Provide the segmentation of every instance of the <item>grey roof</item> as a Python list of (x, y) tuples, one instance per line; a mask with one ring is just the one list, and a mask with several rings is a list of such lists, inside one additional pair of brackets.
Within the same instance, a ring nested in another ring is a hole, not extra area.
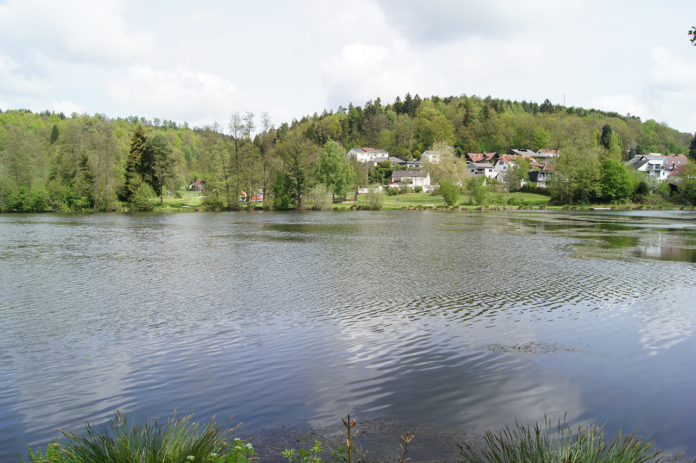
[(428, 172), (416, 171), (406, 171), (400, 170), (402, 171), (394, 171), (392, 174), (392, 178), (399, 177), (403, 178), (404, 177), (426, 177), (429, 175)]
[(469, 166), (473, 165), (478, 168), (494, 168), (494, 165), (489, 163), (477, 163), (471, 162), (473, 163), (469, 163)]
[(386, 161), (387, 159), (393, 163), (397, 163), (400, 164), (405, 162), (407, 162), (399, 158), (394, 157), (380, 156), (376, 156), (378, 157), (374, 157), (371, 161), (372, 162), (380, 163)]
[(644, 165), (648, 164), (649, 160), (646, 159), (629, 165), (630, 168), (637, 170), (644, 166)]

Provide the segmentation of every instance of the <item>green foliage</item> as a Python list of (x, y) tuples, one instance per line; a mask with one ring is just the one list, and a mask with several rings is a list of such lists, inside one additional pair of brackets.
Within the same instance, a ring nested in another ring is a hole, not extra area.
[(300, 448), (298, 452), (294, 449), (285, 449), (282, 453), (283, 458), (287, 460), (290, 463), (321, 463), (322, 459), (318, 456), (322, 451), (322, 445), (319, 441), (315, 441), (314, 447), (307, 450)]
[(457, 184), (449, 180), (441, 181), (439, 186), (440, 194), (443, 198), (445, 202), (448, 206), (456, 205), (458, 201), (461, 194), (461, 187)]
[(470, 193), (470, 200), (471, 204), (476, 205), (480, 205), (485, 204), (488, 192), (487, 188), (483, 185), (486, 179), (485, 176), (471, 177), (467, 183), (467, 187)]
[(691, 141), (689, 146), (688, 155), (691, 160), (696, 161), (696, 134), (695, 132), (694, 137)]
[(414, 187), (414, 193), (419, 193), (423, 192), (423, 187), (422, 186), (418, 186)]
[(156, 201), (157, 196), (151, 186), (147, 183), (142, 183), (134, 195), (132, 196), (130, 201), (134, 210), (141, 211), (150, 211), (154, 208)]
[(381, 208), (384, 200), (384, 194), (380, 192), (380, 186), (374, 183), (368, 190), (366, 197), (367, 202), (370, 209), (376, 210)]
[(625, 165), (616, 160), (608, 159), (602, 166), (602, 170), (601, 191), (604, 198), (610, 201), (619, 201), (627, 199), (632, 195), (635, 187), (631, 176)]
[(131, 139), (130, 150), (126, 163), (125, 180), (125, 191), (124, 198), (127, 199), (137, 192), (143, 181), (143, 175), (145, 171), (143, 164), (147, 143), (147, 138), (143, 126), (139, 124), (136, 127)]
[(602, 132), (600, 142), (603, 147), (607, 149), (609, 149), (613, 132), (611, 127), (609, 124), (605, 124), (602, 129)]
[(621, 431), (613, 441), (604, 442), (604, 429), (594, 425), (588, 428), (579, 427), (575, 434), (570, 426), (560, 422), (555, 426), (549, 421), (545, 419), (542, 425), (536, 423), (532, 426), (516, 422), (514, 428), (507, 427), (500, 432), (486, 431), (482, 440), (472, 446), (466, 444), (460, 445), (463, 459), (468, 463), (548, 462), (600, 463), (643, 463), (660, 461), (659, 452), (653, 450), (654, 444), (646, 441), (635, 432), (624, 437)]
[(311, 189), (309, 193), (309, 197), (313, 204), (312, 209), (315, 210), (326, 210), (331, 209), (332, 203), (332, 193), (325, 185), (320, 183)]
[(353, 187), (355, 180), (355, 174), (351, 165), (346, 155), (346, 150), (333, 140), (328, 140), (324, 146), (320, 157), (318, 161), (316, 172), (317, 180), (325, 185), (333, 194), (345, 197), (349, 189)]
[(295, 202), (292, 194), (294, 185), (292, 180), (288, 174), (278, 171), (275, 180), (271, 187), (274, 196), (274, 200), (273, 204), (275, 209), (280, 210), (287, 210), (295, 207)]
[(15, 454), (21, 463), (69, 463), (74, 460), (68, 458), (65, 454), (61, 452), (57, 439), (54, 439), (51, 443), (47, 445), (45, 454), (42, 453), (42, 449), (39, 447), (35, 452), (27, 445), (28, 460), (23, 459), (19, 454)]
[(209, 462), (213, 454), (224, 455), (230, 445), (226, 443), (227, 434), (212, 420), (203, 426), (191, 422), (191, 415), (178, 420), (172, 419), (165, 425), (160, 425), (157, 420), (148, 422), (146, 419), (136, 423), (129, 421), (128, 417), (117, 412), (105, 425), (97, 429), (87, 422), (84, 434), (79, 436), (71, 432), (62, 432), (69, 442), (64, 451), (69, 461), (97, 463), (133, 462), (144, 463), (179, 462)]
[(50, 144), (54, 144), (58, 139), (60, 134), (57, 125), (53, 125), (50, 136)]
[(690, 40), (694, 46), (696, 46), (696, 26), (694, 26), (688, 31), (688, 35), (692, 36)]
[(159, 192), (160, 202), (162, 202), (162, 191), (165, 186), (165, 182), (174, 177), (174, 169), (176, 161), (172, 156), (173, 150), (167, 138), (161, 133), (157, 133), (146, 141), (146, 155), (142, 162), (145, 174), (143, 179), (152, 185), (154, 191)]

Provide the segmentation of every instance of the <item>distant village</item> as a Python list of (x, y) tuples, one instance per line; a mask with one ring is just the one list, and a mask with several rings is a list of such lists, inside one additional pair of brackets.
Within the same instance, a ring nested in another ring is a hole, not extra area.
[[(467, 172), (470, 177), (484, 177), (488, 179), (496, 179), (498, 183), (504, 182), (506, 173), (521, 158), (529, 162), (529, 181), (542, 188), (546, 188), (555, 165), (555, 159), (560, 153), (556, 150), (541, 149), (537, 151), (525, 149), (510, 149), (507, 154), (491, 153), (466, 153)], [(348, 159), (353, 158), (368, 165), (377, 166), (386, 161), (390, 161), (393, 166), (402, 168), (392, 173), (390, 184), (384, 187), (399, 189), (403, 186), (420, 187), (426, 192), (430, 191), (437, 185), (432, 185), (430, 174), (421, 167), (428, 163), (439, 163), (441, 153), (437, 151), (425, 151), (420, 160), (406, 161), (389, 155), (388, 151), (367, 147), (350, 149), (347, 154)], [(625, 163), (628, 169), (644, 172), (650, 177), (661, 182), (678, 183), (680, 174), (688, 163), (687, 157), (682, 154), (665, 155), (658, 153), (637, 155)]]

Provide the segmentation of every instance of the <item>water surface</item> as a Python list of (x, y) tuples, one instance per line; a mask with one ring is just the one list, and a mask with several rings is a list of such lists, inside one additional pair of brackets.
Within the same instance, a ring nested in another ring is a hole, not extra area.
[(249, 431), (279, 424), (329, 426), (350, 411), (357, 418), (394, 417), (404, 423), (470, 431), (567, 414), (573, 423), (606, 423), (609, 431), (640, 429), (641, 434), (651, 434), (662, 448), (695, 454), (696, 403), (694, 399), (696, 215), (689, 212), (570, 213), (532, 212), (393, 212), (0, 215), (0, 460), (57, 436), (56, 428), (80, 430), (86, 420), (101, 422), (114, 410), (150, 417), (195, 413), (198, 420), (234, 416)]

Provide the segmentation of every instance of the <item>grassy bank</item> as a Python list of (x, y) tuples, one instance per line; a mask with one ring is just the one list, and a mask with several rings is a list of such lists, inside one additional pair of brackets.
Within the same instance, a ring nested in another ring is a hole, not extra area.
[[(374, 427), (370, 422), (358, 423), (349, 416), (328, 437), (308, 429), (289, 440), (279, 440), (265, 445), (260, 443), (262, 450), (258, 454), (250, 439), (235, 438), (233, 434), (239, 426), (225, 430), (213, 420), (203, 425), (192, 423), (190, 416), (177, 420), (170, 420), (165, 424), (145, 420), (136, 422), (117, 412), (104, 426), (96, 428), (88, 424), (83, 435), (61, 431), (66, 441), (61, 445), (55, 441), (48, 446), (46, 451), (28, 449), (28, 460), (17, 455), (20, 462), (45, 463), (247, 463), (253, 460), (264, 461), (284, 461), (300, 463), (390, 461), (407, 462), (414, 456), (414, 461), (455, 461), (471, 463), (559, 462), (616, 462), (655, 463), (662, 460), (661, 452), (649, 441), (634, 433), (625, 435), (621, 432), (613, 439), (606, 439), (603, 428), (595, 426), (574, 428), (564, 422), (553, 423), (545, 418), (541, 423), (528, 424), (517, 423), (498, 431), (489, 430), (482, 435), (463, 435), (455, 442), (431, 441), (430, 451), (422, 447), (413, 453), (413, 440), (428, 439), (427, 431), (417, 435), (406, 432), (389, 433), (388, 440), (364, 440)], [(444, 454), (439, 450), (443, 444), (452, 447)], [(447, 460), (434, 455), (448, 455)], [(287, 430), (282, 433), (287, 437)]]

